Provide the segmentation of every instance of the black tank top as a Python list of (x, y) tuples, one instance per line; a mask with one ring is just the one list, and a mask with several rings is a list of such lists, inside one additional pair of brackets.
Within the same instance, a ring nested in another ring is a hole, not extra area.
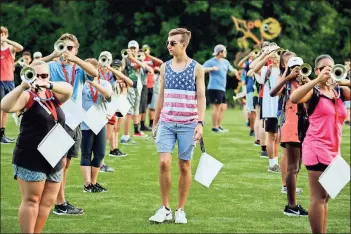
[[(28, 108), (23, 115), (20, 126), (20, 131), (14, 151), (13, 156), (13, 164), (34, 171), (46, 173), (51, 173), (56, 172), (62, 169), (62, 159), (53, 169), (51, 166), (37, 149), (38, 145), (55, 125), (56, 124), (52, 114), (49, 114), (38, 102), (33, 100), (34, 96), (30, 91), (29, 107)], [(59, 105), (58, 101), (53, 97), (52, 103), (53, 102), (57, 112), (58, 119), (58, 123), (64, 126), (65, 120), (64, 114)], [(51, 91), (47, 91), (47, 97), (53, 96)]]

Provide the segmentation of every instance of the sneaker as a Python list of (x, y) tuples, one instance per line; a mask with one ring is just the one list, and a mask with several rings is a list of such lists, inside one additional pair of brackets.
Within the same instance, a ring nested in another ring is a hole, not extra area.
[(269, 167), (268, 172), (279, 173), (281, 172), (280, 168), (278, 164), (276, 164), (272, 167)]
[(100, 172), (114, 172), (115, 170), (111, 167), (109, 167), (109, 166), (105, 164), (100, 167)]
[(187, 222), (186, 214), (183, 209), (180, 208), (176, 210), (175, 215), (175, 223), (182, 224), (186, 224)]
[(55, 207), (53, 211), (54, 214), (59, 215), (80, 215), (84, 214), (84, 212), (72, 206), (68, 206), (67, 203), (65, 203), (61, 205), (55, 205)]
[[(282, 186), (281, 191), (281, 193), (287, 194), (287, 187), (286, 186)], [(296, 194), (300, 194), (304, 191), (302, 189), (297, 187), (296, 190)]]
[(135, 137), (139, 137), (143, 138), (148, 137), (148, 135), (143, 133), (144, 132), (136, 132), (136, 134), (135, 132), (133, 136)]
[(212, 128), (211, 131), (217, 133), (223, 133), (226, 131), (219, 129), (221, 128)]
[(250, 130), (249, 136), (255, 136), (255, 134), (253, 130)]
[(164, 221), (168, 221), (173, 219), (172, 213), (171, 209), (167, 209), (165, 206), (161, 206), (155, 213), (154, 215), (149, 218), (149, 222), (150, 221), (158, 223), (163, 223)]
[(107, 189), (102, 186), (98, 183), (96, 183), (95, 186), (96, 187), (101, 190), (103, 191), (101, 192), (107, 192)]
[(296, 204), (298, 205), (294, 208), (292, 208), (287, 205), (286, 205), (284, 210), (283, 213), (284, 214), (288, 216), (308, 216), (308, 212), (300, 205)]
[(127, 154), (122, 152), (118, 149), (114, 149), (116, 150), (110, 151), (109, 156), (114, 157), (123, 157), (127, 156)]
[(151, 132), (152, 130), (153, 129), (146, 126), (142, 127), (139, 129), (142, 131), (146, 131)]
[(256, 140), (254, 143), (254, 146), (260, 146), (260, 140)]
[(15, 140), (14, 139), (10, 139), (4, 135), (4, 136), (1, 137), (1, 144), (10, 144), (15, 142)]
[(84, 213), (84, 209), (83, 208), (79, 208), (72, 205), (67, 201), (66, 202), (67, 206), (71, 209), (76, 209)]
[(120, 143), (126, 145), (134, 145), (137, 143), (130, 138), (128, 140), (122, 139), (121, 139)]
[(93, 193), (97, 193), (106, 192), (98, 186), (97, 187), (95, 183), (95, 185), (91, 184), (92, 186), (91, 192)]
[(261, 151), (260, 156), (260, 158), (267, 158), (268, 159), (269, 158), (268, 155), (267, 151)]
[(222, 128), (224, 127), (219, 126), (219, 129), (223, 131), (224, 132), (229, 132), (229, 130), (227, 129)]
[(89, 186), (84, 185), (83, 192), (92, 192), (93, 186), (92, 184), (87, 185)]

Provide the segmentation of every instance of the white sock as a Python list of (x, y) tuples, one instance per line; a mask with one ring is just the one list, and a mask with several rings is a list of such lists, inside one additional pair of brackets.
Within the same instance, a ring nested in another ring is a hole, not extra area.
[(274, 157), (275, 163), (275, 164), (279, 165), (278, 162), (279, 164), (278, 160), (278, 157)]
[(130, 136), (128, 135), (122, 135), (122, 140), (129, 140)]
[(269, 167), (273, 167), (275, 164), (275, 159), (273, 158), (274, 159), (269, 159)]

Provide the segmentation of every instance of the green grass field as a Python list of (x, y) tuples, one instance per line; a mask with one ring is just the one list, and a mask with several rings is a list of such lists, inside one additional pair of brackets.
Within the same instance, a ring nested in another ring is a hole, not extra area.
[[(253, 146), (254, 138), (248, 136), (249, 130), (245, 125), (242, 112), (238, 110), (227, 110), (224, 120), (224, 126), (231, 132), (223, 134), (217, 134), (210, 132), (210, 124), (205, 127), (204, 139), (207, 152), (224, 163), (224, 167), (214, 181), (209, 189), (194, 181), (193, 182), (186, 208), (188, 219), (188, 225), (177, 225), (173, 223), (161, 224), (150, 224), (148, 219), (160, 205), (160, 200), (158, 180), (158, 159), (153, 142), (142, 139), (136, 139), (138, 146), (122, 146), (121, 150), (128, 153), (127, 157), (117, 159), (107, 156), (105, 162), (116, 170), (114, 173), (100, 173), (99, 181), (108, 188), (108, 192), (99, 194), (83, 193), (83, 181), (79, 166), (79, 160), (74, 160), (69, 172), (66, 193), (67, 200), (71, 203), (85, 209), (85, 215), (76, 217), (68, 216), (56, 216), (51, 213), (44, 230), (47, 233), (68, 233), (87, 232), (92, 233), (105, 232), (130, 232), (134, 233), (149, 232), (193, 232), (223, 232), (306, 233), (310, 232), (308, 217), (287, 217), (281, 213), (286, 203), (286, 195), (280, 193), (281, 185), (281, 174), (272, 174), (267, 172), (268, 159), (260, 159), (258, 153), (261, 148)], [(1, 233), (8, 233), (19, 232), (17, 215), (21, 197), (17, 183), (13, 178), (11, 160), (14, 145), (1, 145)], [(350, 184), (338, 196), (335, 200), (329, 200), (328, 233), (350, 233)], [(309, 204), (309, 194), (307, 173), (304, 166), (298, 177), (298, 186), (302, 188), (304, 192), (297, 196), (298, 202), (307, 209)], [(178, 176), (177, 159), (176, 155), (173, 159), (173, 181), (171, 203), (171, 208), (175, 210), (177, 203), (177, 182)], [(350, 128), (344, 127), (342, 149), (342, 155), (350, 164)], [(10, 115), (7, 133), (8, 137), (16, 137), (18, 131)], [(194, 176), (200, 155), (200, 147), (197, 146), (192, 166)], [(210, 123), (210, 111), (207, 111), (206, 122)]]

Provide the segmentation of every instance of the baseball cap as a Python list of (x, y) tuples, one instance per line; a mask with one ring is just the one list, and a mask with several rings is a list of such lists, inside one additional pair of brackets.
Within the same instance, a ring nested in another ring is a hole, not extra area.
[(36, 52), (33, 54), (33, 58), (40, 57), (42, 57), (42, 53), (40, 52)]
[(122, 61), (118, 59), (115, 59), (113, 62), (112, 66), (114, 66), (118, 67), (122, 66)]
[(303, 62), (302, 58), (298, 57), (291, 57), (288, 61), (288, 67), (299, 66), (300, 66), (304, 63)]
[(227, 49), (226, 48), (224, 45), (220, 44), (219, 44), (215, 46), (214, 51), (212, 55), (215, 56), (219, 53)]
[(128, 48), (134, 47), (139, 48), (139, 45), (137, 41), (133, 40), (128, 43)]

